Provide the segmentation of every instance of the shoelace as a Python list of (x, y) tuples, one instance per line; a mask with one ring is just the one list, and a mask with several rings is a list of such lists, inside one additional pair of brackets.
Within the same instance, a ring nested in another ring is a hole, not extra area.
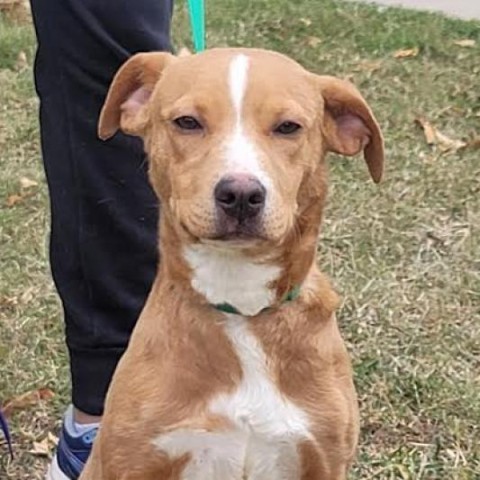
[(10, 434), (7, 422), (5, 417), (1, 410), (0, 411), (0, 428), (3, 433), (7, 443), (7, 445), (11, 458), (13, 458), (13, 448)]

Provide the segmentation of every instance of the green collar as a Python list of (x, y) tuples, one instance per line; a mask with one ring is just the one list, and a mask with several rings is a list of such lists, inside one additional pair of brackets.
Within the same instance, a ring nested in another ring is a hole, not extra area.
[[(225, 313), (241, 315), (243, 314), (234, 306), (228, 303), (221, 303), (219, 304), (211, 304), (214, 308)], [(290, 290), (284, 297), (281, 302), (282, 304), (285, 303), (290, 302), (294, 300), (299, 297), (300, 291), (300, 286), (297, 285)], [(258, 313), (260, 313), (268, 310), (272, 307), (267, 307), (263, 309)]]

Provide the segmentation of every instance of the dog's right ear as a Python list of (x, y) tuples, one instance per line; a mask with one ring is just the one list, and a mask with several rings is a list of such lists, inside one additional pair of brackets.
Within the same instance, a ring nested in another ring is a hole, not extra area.
[(142, 135), (148, 121), (148, 117), (145, 108), (155, 86), (167, 64), (175, 58), (172, 54), (161, 52), (154, 52), (152, 53), (140, 53), (133, 56), (122, 66), (116, 74), (110, 87), (100, 115), (98, 127), (98, 136), (104, 140), (109, 139), (120, 129), (125, 133), (132, 135)]

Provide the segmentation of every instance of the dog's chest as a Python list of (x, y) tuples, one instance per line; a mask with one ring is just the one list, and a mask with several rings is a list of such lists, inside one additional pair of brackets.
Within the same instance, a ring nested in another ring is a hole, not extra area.
[(156, 445), (171, 455), (178, 456), (189, 452), (192, 458), (182, 474), (182, 480), (255, 480), (294, 480), (300, 478), (300, 463), (298, 453), (298, 444), (310, 438), (307, 414), (282, 395), (269, 374), (267, 359), (258, 339), (249, 330), (246, 320), (236, 315), (228, 315), (224, 327), (242, 366), (243, 374), (242, 381), (233, 392), (214, 397), (208, 407), (209, 413), (228, 419), (234, 427), (227, 432), (212, 432), (184, 429), (157, 439)]
[(226, 417), (241, 430), (251, 432), (258, 436), (270, 439), (301, 437), (308, 433), (307, 420), (306, 414), (283, 395), (280, 391), (270, 375), (268, 361), (259, 341), (253, 333), (248, 329), (248, 321), (237, 315), (228, 315), (224, 325), (225, 333), (229, 338), (242, 366), (243, 375), (242, 380), (235, 391), (228, 394), (224, 394), (214, 398), (210, 405), (211, 412)]

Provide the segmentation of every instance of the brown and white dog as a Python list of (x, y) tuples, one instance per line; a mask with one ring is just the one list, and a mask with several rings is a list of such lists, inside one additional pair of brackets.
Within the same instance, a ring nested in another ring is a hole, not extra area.
[(359, 424), (350, 362), (335, 319), (338, 298), (315, 264), (317, 239), (327, 190), (325, 155), (329, 150), (351, 156), (363, 150), (371, 176), (377, 183), (382, 176), (384, 153), (381, 131), (364, 99), (350, 83), (331, 77), (312, 74), (284, 55), (256, 49), (214, 49), (198, 55), (175, 57), (167, 53), (138, 54), (130, 59), (115, 76), (103, 109), (99, 127), (100, 138), (109, 139), (118, 130), (142, 137), (150, 163), (150, 180), (162, 204), (160, 231), (161, 265), (147, 302), (110, 386), (102, 426), (81, 480), (314, 480), (344, 480), (355, 453)]

